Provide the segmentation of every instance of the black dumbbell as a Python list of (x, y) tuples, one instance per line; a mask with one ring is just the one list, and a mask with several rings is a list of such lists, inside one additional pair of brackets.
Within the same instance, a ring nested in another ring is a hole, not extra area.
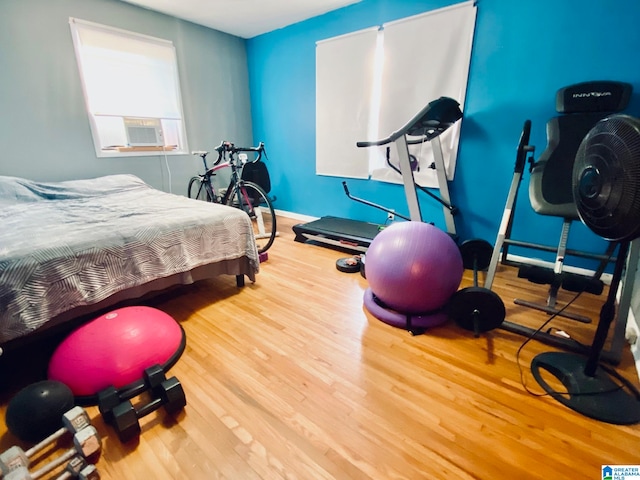
[(119, 390), (112, 386), (105, 389), (98, 393), (98, 402), (99, 410), (105, 422), (109, 424), (113, 424), (113, 419), (112, 410), (118, 405), (124, 401), (135, 397), (148, 390), (153, 391), (159, 387), (166, 378), (163, 368), (159, 365), (154, 365), (144, 370), (143, 381), (121, 389)]
[(36, 471), (30, 472), (27, 466), (22, 465), (12, 470), (2, 478), (4, 480), (34, 480), (42, 477), (67, 462), (78, 454), (84, 458), (92, 458), (98, 455), (101, 450), (101, 441), (97, 431), (93, 426), (89, 425), (74, 434), (73, 441), (74, 447), (64, 452), (53, 460)]
[(58, 430), (37, 444), (25, 451), (21, 448), (17, 446), (13, 446), (4, 452), (0, 454), (0, 469), (3, 475), (19, 467), (28, 467), (33, 456), (53, 443), (67, 433), (76, 434), (91, 424), (88, 414), (82, 407), (77, 406), (64, 413), (62, 420), (63, 427)]
[(176, 377), (171, 377), (163, 382), (152, 391), (154, 398), (147, 404), (138, 409), (135, 408), (130, 400), (125, 401), (113, 408), (112, 413), (112, 425), (116, 431), (121, 442), (125, 443), (139, 436), (141, 432), (139, 419), (163, 407), (168, 414), (174, 414), (183, 409), (186, 404), (186, 398), (182, 385)]

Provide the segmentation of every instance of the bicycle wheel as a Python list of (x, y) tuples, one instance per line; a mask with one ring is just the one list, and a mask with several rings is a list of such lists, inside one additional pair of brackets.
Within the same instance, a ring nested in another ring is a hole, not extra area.
[(248, 214), (252, 222), (259, 253), (263, 253), (269, 249), (273, 243), (276, 235), (276, 218), (274, 209), (271, 201), (261, 187), (251, 182), (243, 182), (234, 186), (230, 196), (228, 198), (227, 204), (236, 208), (240, 208)]
[(188, 187), (188, 198), (201, 200), (206, 201), (211, 201), (211, 199), (204, 182), (201, 177), (192, 177), (189, 182)]

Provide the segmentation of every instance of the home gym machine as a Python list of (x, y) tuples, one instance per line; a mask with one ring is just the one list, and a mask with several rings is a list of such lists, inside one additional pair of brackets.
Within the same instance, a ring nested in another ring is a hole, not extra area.
[[(518, 276), (534, 283), (550, 285), (546, 305), (515, 298), (513, 303), (545, 312), (549, 315), (559, 315), (583, 323), (590, 323), (591, 319), (557, 308), (556, 297), (559, 288), (573, 292), (586, 292), (599, 295), (603, 288), (600, 278), (606, 266), (618, 260), (613, 254), (617, 244), (611, 241), (605, 254), (569, 249), (567, 245), (571, 223), (582, 220), (576, 204), (573, 181), (574, 161), (585, 137), (598, 122), (626, 108), (631, 94), (631, 85), (618, 82), (603, 81), (581, 83), (562, 88), (556, 94), (556, 108), (559, 114), (547, 122), (547, 145), (538, 159), (534, 159), (535, 148), (530, 144), (531, 120), (525, 120), (517, 149), (515, 167), (496, 241), (489, 264), (484, 286), (491, 289), (499, 264), (519, 267)], [(529, 163), (529, 197), (531, 206), (536, 213), (562, 219), (562, 229), (557, 247), (514, 239), (512, 235), (520, 187)], [(619, 363), (625, 339), (626, 319), (630, 308), (634, 279), (640, 253), (640, 240), (634, 240), (631, 244), (620, 292), (619, 309), (608, 350), (602, 350), (602, 358), (611, 363)], [(535, 335), (537, 339), (556, 347), (580, 353), (584, 348), (572, 339), (506, 321), (501, 328), (528, 337)], [(555, 260), (552, 267), (537, 266), (534, 259), (521, 258), (517, 260), (508, 256), (510, 246), (555, 254)], [(593, 275), (588, 276), (567, 271), (565, 263), (568, 257), (597, 260), (599, 264)], [(596, 96), (591, 92), (606, 92)]]
[[(601, 364), (600, 359), (607, 335), (616, 313), (616, 296), (634, 249), (631, 245), (640, 238), (640, 204), (637, 199), (640, 188), (640, 119), (622, 114), (614, 114), (597, 122), (583, 139), (576, 155), (572, 175), (572, 188), (580, 219), (591, 231), (607, 240), (618, 243), (618, 253), (611, 282), (606, 301), (601, 309), (598, 325), (591, 345), (587, 353), (551, 352), (540, 353), (531, 361), (531, 372), (538, 383), (550, 396), (565, 406), (596, 420), (619, 425), (628, 425), (640, 423), (640, 391), (628, 380), (613, 369)], [(633, 269), (637, 268), (638, 260), (636, 256), (631, 264)], [(559, 382), (565, 387), (558, 390), (553, 384)], [(547, 383), (552, 376), (557, 382)]]
[[(456, 210), (451, 203), (447, 180), (443, 154), (439, 136), (463, 117), (457, 100), (447, 97), (441, 97), (428, 104), (400, 129), (381, 140), (356, 142), (358, 147), (366, 147), (381, 146), (395, 143), (399, 159), (399, 169), (392, 166), (389, 160), (389, 147), (387, 147), (387, 163), (402, 176), (405, 194), (409, 210), (409, 216), (404, 216), (382, 206), (351, 195), (345, 181), (343, 187), (347, 196), (351, 199), (396, 215), (407, 220), (422, 221), (422, 217), (416, 191), (418, 187), (440, 203), (443, 209), (447, 231), (453, 238), (457, 235), (454, 217)], [(308, 223), (295, 225), (293, 229), (296, 235), (295, 240), (301, 242), (309, 240), (361, 252), (365, 252), (373, 239), (383, 227), (377, 224), (330, 216), (326, 216)], [(431, 141), (435, 161), (429, 167), (435, 170), (440, 196), (436, 195), (415, 183), (412, 166), (412, 158), (407, 146)]]

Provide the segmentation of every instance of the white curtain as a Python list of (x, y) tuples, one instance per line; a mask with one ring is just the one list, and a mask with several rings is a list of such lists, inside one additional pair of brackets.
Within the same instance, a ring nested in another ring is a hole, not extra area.
[[(462, 110), (466, 90), (476, 14), (475, 2), (469, 1), (386, 24), (374, 35), (362, 36), (360, 43), (351, 42), (349, 47), (362, 48), (361, 51), (345, 47), (345, 42), (350, 36), (339, 37), (317, 44), (317, 67), (324, 75), (317, 75), (317, 174), (367, 178), (401, 183), (401, 176), (385, 166), (385, 147), (362, 149), (355, 148), (356, 141), (382, 138), (398, 130), (429, 102), (443, 96), (451, 97), (460, 103)], [(420, 168), (415, 174), (416, 181), (423, 186), (438, 187), (434, 171), (429, 168), (434, 159), (429, 142), (413, 146), (409, 149), (418, 159)], [(448, 179), (453, 180), (460, 127), (459, 121), (440, 137), (442, 145)], [(337, 105), (348, 105), (355, 93), (360, 96), (358, 100), (364, 107), (358, 110), (345, 108), (340, 115), (333, 114)], [(342, 141), (328, 152), (321, 143), (338, 135)], [(335, 87), (341, 80), (350, 83), (348, 92)], [(397, 165), (396, 149), (391, 144), (391, 160)], [(357, 60), (365, 58), (371, 59), (364, 66)], [(330, 45), (331, 51), (325, 48)]]

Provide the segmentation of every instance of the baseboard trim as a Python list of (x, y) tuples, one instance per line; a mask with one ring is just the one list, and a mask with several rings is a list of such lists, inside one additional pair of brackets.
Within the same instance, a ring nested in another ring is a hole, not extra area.
[(281, 216), (287, 218), (303, 221), (307, 221), (308, 222), (317, 220), (320, 217), (315, 217), (296, 213), (283, 210), (275, 209), (276, 216)]
[(627, 321), (625, 333), (625, 338), (629, 343), (631, 352), (634, 358), (637, 373), (640, 381), (640, 327), (632, 309), (630, 309)]
[[(518, 263), (554, 269), (554, 262), (546, 261), (540, 259), (516, 255), (508, 254), (507, 256), (507, 260)], [(578, 274), (584, 276), (591, 276), (595, 274), (595, 271), (583, 268), (568, 265), (564, 265), (562, 270), (571, 273)], [(600, 278), (605, 285), (610, 285), (612, 277), (612, 275), (608, 273), (603, 273)]]

